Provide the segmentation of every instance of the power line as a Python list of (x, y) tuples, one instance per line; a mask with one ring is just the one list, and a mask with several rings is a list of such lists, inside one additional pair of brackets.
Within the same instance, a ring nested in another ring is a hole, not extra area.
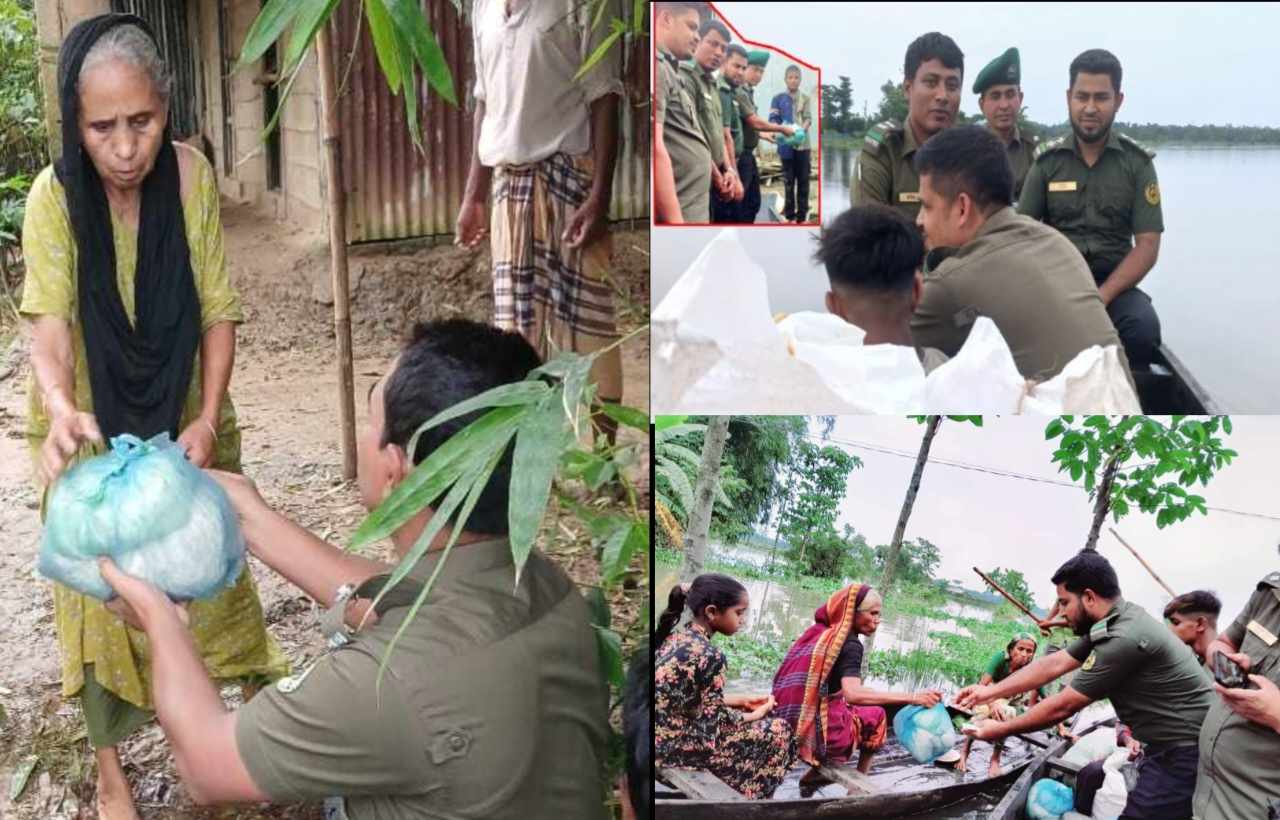
[[(1041, 477), (1004, 469), (987, 467), (964, 462), (938, 458), (930, 456), (927, 462), (974, 472), (1031, 482), (1078, 489), (1078, 485), (1066, 481)], [(819, 441), (828, 441), (854, 448), (866, 450), (908, 459), (914, 461), (919, 457), (917, 453), (831, 436), (824, 437), (806, 432), (805, 437)], [(1206, 505), (1206, 509), (1227, 514), (1276, 521), (1280, 521), (1280, 515), (1251, 512)]]

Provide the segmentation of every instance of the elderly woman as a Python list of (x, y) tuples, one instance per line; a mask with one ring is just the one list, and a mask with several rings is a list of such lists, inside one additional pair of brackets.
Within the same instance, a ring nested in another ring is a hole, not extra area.
[[(171, 141), (167, 122), (171, 81), (148, 25), (138, 17), (112, 14), (84, 20), (69, 33), (60, 52), (58, 76), (62, 122), (62, 159), (36, 177), (28, 199), (22, 240), (27, 273), (21, 310), (33, 323), (27, 437), (39, 476), (46, 489), (73, 461), (100, 451), (106, 439), (125, 432), (145, 438), (166, 432), (184, 447), (192, 464), (239, 471), (240, 437), (227, 389), (234, 355), (234, 327), (243, 317), (225, 268), (217, 189), (212, 169), (197, 151)], [(137, 817), (115, 746), (151, 717), (147, 643), (95, 600), (55, 584), (54, 599), (64, 696), (79, 695), (98, 762), (98, 813), (109, 820)], [(268, 634), (256, 590), (247, 569), (234, 586), (214, 599), (190, 604), (192, 635), (212, 675), (225, 679), (263, 680), (287, 674), (287, 662)]]
[(906, 693), (884, 692), (862, 685), (863, 647), (857, 636), (873, 634), (880, 625), (883, 603), (880, 594), (867, 585), (855, 584), (835, 592), (815, 613), (814, 622), (791, 647), (772, 681), (777, 715), (787, 720), (795, 730), (798, 756), (812, 766), (843, 763), (851, 759), (854, 749), (859, 749), (858, 771), (868, 773), (874, 753), (884, 745), (887, 731), (887, 717), (883, 706), (897, 704), (933, 707), (943, 697), (937, 689)]
[[(989, 661), (979, 681), (980, 686), (1003, 680), (1029, 664), (1034, 659), (1038, 646), (1038, 640), (1029, 632), (1018, 632), (1011, 639), (1004, 650), (996, 652)], [(1007, 700), (997, 700), (988, 705), (979, 706), (974, 711), (974, 720), (1011, 720), (1045, 697), (1045, 690), (1040, 688)], [(994, 744), (988, 771), (990, 778), (1001, 775), (1000, 761), (1004, 747), (1003, 740)], [(959, 761), (955, 767), (960, 771), (965, 772), (974, 737), (966, 737)]]

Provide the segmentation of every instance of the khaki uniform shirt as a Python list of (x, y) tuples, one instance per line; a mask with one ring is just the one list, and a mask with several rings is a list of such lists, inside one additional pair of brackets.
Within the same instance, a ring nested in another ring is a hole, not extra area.
[(741, 154), (744, 149), (744, 138), (742, 117), (738, 101), (737, 88), (722, 77), (719, 82), (718, 88), (720, 93), (723, 118), (723, 126), (729, 128), (733, 139), (735, 157)]
[(664, 143), (671, 159), (677, 196), (684, 222), (707, 223), (710, 219), (711, 153), (697, 117), (696, 103), (680, 77), (676, 60), (670, 55), (660, 51), (658, 60), (660, 91), (656, 114), (663, 126)]
[[(1194, 816), (1200, 820), (1233, 820), (1237, 818), (1266, 818), (1269, 805), (1280, 800), (1280, 733), (1238, 715), (1215, 693), (1200, 735), (1199, 773), (1193, 803)], [(1261, 675), (1280, 685), (1280, 576), (1279, 572), (1266, 576), (1259, 584), (1242, 613), (1222, 634), (1251, 659), (1250, 673)]]
[(876, 125), (867, 133), (857, 161), (851, 194), (852, 204), (858, 205), (876, 202), (894, 207), (914, 223), (920, 207), (919, 179), (913, 166), (914, 155), (919, 146), (910, 127), (904, 127), (893, 121), (886, 121)]
[(952, 357), (958, 353), (978, 316), (987, 316), (996, 324), (1009, 346), (1019, 370), (1025, 378), (1041, 381), (1054, 377), (1074, 356), (1092, 345), (1120, 345), (1120, 340), (1086, 267), (1074, 247), (1057, 232), (1005, 207), (990, 217), (971, 242), (951, 254), (925, 275), (923, 295), (910, 323), (916, 346), (935, 347)]
[[(422, 608), (395, 647), (378, 691), (375, 686), (380, 661), (410, 608), (391, 609), (342, 648), (320, 658), (308, 670), (264, 690), (236, 713), (237, 749), (255, 783), (275, 802), (295, 802), (335, 795), (346, 796), (346, 811), (353, 820), (417, 818), (604, 819), (602, 780), (607, 738), (607, 690), (600, 676), (598, 649), (585, 602), (563, 570), (536, 551), (531, 555), (516, 586), (509, 542), (502, 539), (454, 547)], [(424, 582), (440, 560), (437, 552), (420, 561), (409, 576)]]
[(759, 132), (749, 124), (747, 118), (757, 113), (754, 97), (754, 90), (745, 80), (737, 89), (737, 96), (744, 134), (743, 141), (743, 149), (748, 151), (754, 150), (759, 143)]
[(1152, 159), (1155, 155), (1128, 137), (1112, 131), (1107, 140), (1103, 153), (1092, 168), (1084, 162), (1074, 136), (1061, 138), (1042, 144), (1024, 182), (1018, 204), (1018, 211), (1055, 227), (1068, 237), (1085, 258), (1096, 281), (1101, 283), (1132, 249), (1134, 234), (1163, 231), (1160, 192)]
[(681, 78), (694, 101), (698, 122), (710, 149), (712, 160), (717, 167), (723, 168), (725, 160), (724, 153), (723, 124), (724, 116), (714, 74), (707, 72), (695, 63), (679, 64)]
[(1166, 626), (1136, 605), (1120, 599), (1105, 617), (1094, 625), (1087, 636), (1081, 637), (1065, 649), (1072, 657), (1083, 662), (1069, 686), (1093, 700), (1109, 697), (1121, 722), (1131, 727), (1136, 738), (1156, 751), (1169, 746), (1195, 744), (1214, 693), (1196, 658)]

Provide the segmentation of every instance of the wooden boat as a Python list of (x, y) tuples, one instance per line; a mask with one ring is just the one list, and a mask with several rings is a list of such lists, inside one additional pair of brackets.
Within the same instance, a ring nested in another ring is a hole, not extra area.
[[(1076, 771), (1081, 767), (1060, 759), (1068, 751), (1072, 743), (1065, 738), (1055, 741), (1036, 761), (1025, 768), (1006, 794), (988, 816), (988, 820), (1022, 820), (1025, 816), (1023, 812), (1031, 786), (1040, 779), (1048, 777), (1059, 780), (1074, 788)], [(1116, 720), (1114, 716), (1088, 727), (1080, 736), (1101, 728), (1115, 726)]]
[(1162, 345), (1157, 350), (1153, 359), (1153, 369), (1148, 373), (1134, 373), (1140, 403), (1145, 413), (1157, 415), (1177, 414), (1182, 415), (1206, 415), (1222, 413), (1221, 409), (1167, 345)]
[[(870, 776), (856, 772), (856, 766), (823, 767), (822, 773), (836, 785), (823, 789), (824, 796), (748, 800), (707, 771), (665, 770), (660, 773), (672, 786), (658, 785), (655, 816), (661, 820), (797, 820), (813, 818), (894, 818), (955, 803), (980, 793), (1007, 787), (1016, 781), (1027, 767), (1044, 761), (1045, 753), (1054, 749), (1047, 735), (1038, 733), (1030, 738), (1010, 738), (1004, 756), (1004, 772), (996, 778), (985, 777), (985, 766), (972, 765), (968, 774), (916, 763), (895, 740), (890, 739), (876, 757)], [(904, 790), (884, 788), (883, 782), (900, 774), (897, 780), (912, 779), (932, 781)], [(841, 787), (847, 791), (846, 796), (828, 796)], [(900, 707), (889, 707), (890, 720)]]

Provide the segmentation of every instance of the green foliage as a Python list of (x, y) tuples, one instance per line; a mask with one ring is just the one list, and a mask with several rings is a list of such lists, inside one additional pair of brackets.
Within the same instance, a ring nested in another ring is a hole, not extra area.
[[(927, 539), (920, 538), (915, 541), (903, 540), (893, 572), (893, 584), (895, 588), (900, 584), (919, 584), (931, 581), (941, 561), (940, 549)], [(889, 551), (889, 545), (877, 545), (874, 551), (874, 571), (878, 577), (883, 577)]]
[(1024, 576), (1020, 571), (1011, 569), (1007, 570), (998, 567), (986, 573), (1007, 592), (1030, 609), (1034, 610), (1037, 606)]
[(1110, 511), (1117, 522), (1135, 508), (1155, 516), (1159, 529), (1187, 518), (1194, 513), (1207, 514), (1204, 497), (1187, 491), (1198, 484), (1206, 487), (1215, 472), (1232, 462), (1237, 452), (1225, 447), (1219, 434), (1229, 435), (1232, 429), (1229, 417), (1193, 418), (1172, 415), (1167, 423), (1145, 416), (1089, 416), (1078, 422), (1075, 416), (1064, 416), (1050, 421), (1045, 429), (1045, 440), (1060, 439), (1051, 460), (1092, 496), (1101, 480), (1108, 460), (1116, 457), (1118, 465), (1110, 492)]
[[(868, 124), (864, 118), (853, 112), (853, 92), (850, 77), (841, 75), (838, 85), (822, 85), (821, 90), (822, 109), (821, 121), (824, 131), (848, 134), (861, 133), (866, 130)], [(824, 143), (827, 138), (824, 133)]]
[(863, 536), (855, 531), (853, 527), (845, 525), (843, 535), (836, 532), (833, 526), (828, 525), (822, 529), (809, 535), (805, 542), (806, 548), (801, 558), (799, 546), (792, 546), (790, 555), (794, 568), (801, 573), (817, 577), (836, 579), (869, 577), (874, 559), (873, 552)]
[[(392, 94), (403, 96), (407, 122), (414, 143), (421, 149), (421, 125), (418, 114), (417, 76), (419, 71), (432, 90), (452, 106), (457, 104), (452, 72), (418, 0), (361, 0), (379, 66)], [(289, 32), (278, 81), (284, 86), (276, 115), (264, 130), (268, 134), (276, 125), (309, 49), (337, 6), (339, 0), (268, 0), (250, 28), (236, 66), (238, 70), (255, 63)]]
[(880, 88), (882, 96), (873, 123), (869, 123), (868, 126), (887, 121), (895, 121), (900, 124), (906, 124), (909, 109), (908, 102), (902, 84), (887, 80)]
[(792, 461), (792, 484), (787, 488), (791, 499), (783, 514), (780, 529), (782, 534), (794, 547), (796, 560), (806, 553), (809, 543), (832, 533), (839, 506), (845, 495), (848, 477), (852, 470), (862, 466), (861, 460), (836, 446), (819, 447), (808, 441), (800, 441), (796, 445)]
[(35, 174), (48, 163), (44, 118), (38, 70), (38, 46), (34, 14), (29, 4), (10, 0), (0, 0), (0, 103), (0, 255), (6, 248), (19, 245), (27, 192)]
[[(667, 426), (655, 432), (655, 498), (670, 510), (682, 524), (687, 524), (694, 500), (694, 488), (701, 459), (702, 442), (707, 426), (702, 423), (683, 423)], [(746, 484), (736, 474), (732, 465), (722, 463), (716, 488), (713, 514), (724, 515), (735, 507), (729, 493), (739, 493)]]

